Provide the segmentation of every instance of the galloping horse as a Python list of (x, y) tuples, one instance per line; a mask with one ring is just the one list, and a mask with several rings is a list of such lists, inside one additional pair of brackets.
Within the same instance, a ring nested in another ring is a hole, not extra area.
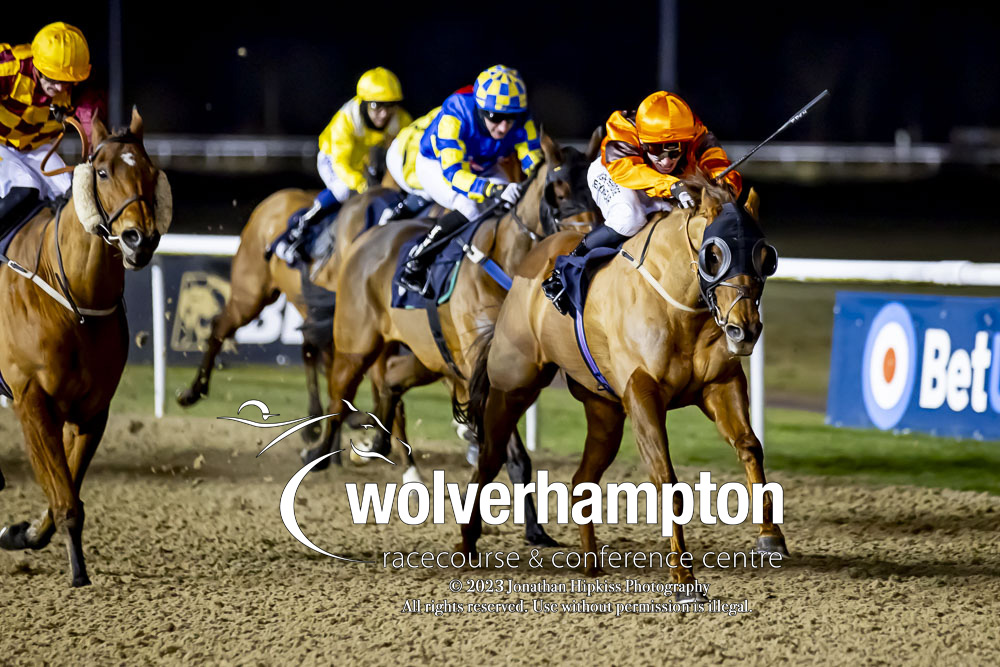
[[(331, 412), (337, 412), (342, 399), (351, 400), (367, 367), (384, 362), (387, 372), (379, 387), (377, 414), (383, 420), (394, 413), (405, 390), (445, 377), (452, 384), (453, 392), (464, 399), (467, 394), (465, 379), (473, 371), (473, 359), (468, 355), (481, 330), (490, 327), (507, 292), (476, 263), (462, 262), (450, 300), (438, 308), (442, 334), (454, 365), (445, 360), (435, 340), (425, 310), (392, 308), (393, 276), (402, 245), (428, 229), (428, 221), (418, 220), (398, 222), (370, 232), (347, 252), (339, 275), (338, 306), (334, 318), (334, 338), (336, 342), (332, 371), (329, 376)], [(593, 220), (589, 192), (582, 177), (590, 158), (570, 149), (564, 152), (550, 139), (543, 136), (544, 161), (515, 208), (482, 224), (471, 241), (509, 275), (538, 238), (556, 231), (556, 221), (543, 222), (543, 203), (555, 210), (575, 212), (561, 222), (589, 226)], [(516, 432), (510, 442), (509, 472), (514, 480), (531, 479), (531, 463)], [(326, 438), (316, 447), (303, 453), (303, 460), (308, 463), (330, 452), (340, 424), (338, 417), (330, 419)], [(388, 454), (390, 444), (388, 433), (377, 433), (372, 451)], [(414, 354), (390, 357), (394, 344), (406, 344)], [(552, 543), (543, 531), (536, 534), (531, 528), (528, 538), (537, 543)]]
[[(291, 214), (312, 204), (314, 193), (289, 187), (272, 194), (255, 208), (241, 234), (239, 247), (231, 265), (230, 295), (221, 311), (212, 321), (211, 333), (195, 378), (190, 386), (178, 395), (177, 400), (181, 406), (191, 406), (207, 394), (214, 364), (225, 340), (254, 319), (283, 293), (306, 319), (306, 303), (302, 296), (302, 272), (290, 267), (276, 255), (266, 259), (265, 249), (285, 229)], [(375, 188), (344, 203), (335, 222), (335, 237), (333, 253), (313, 279), (326, 284), (334, 281), (342, 250), (364, 229), (366, 208), (373, 198), (386, 190)], [(317, 363), (329, 351), (314, 343), (307, 335), (302, 347), (307, 379), (310, 416), (322, 414), (317, 387)]]
[[(741, 212), (728, 191), (701, 179), (687, 184), (702, 191), (699, 208), (658, 214), (592, 279), (581, 325), (554, 310), (539, 286), (552, 269), (555, 257), (571, 250), (578, 238), (562, 233), (540, 243), (520, 265), (510, 293), (502, 305), (492, 339), (485, 344), (470, 382), (472, 395), (464, 414), (474, 419), (481, 444), (478, 467), (471, 481), (479, 484), (471, 522), (462, 526), (462, 550), (474, 554), (481, 531), (478, 492), (496, 476), (504, 460), (504, 448), (519, 418), (561, 367), (565, 371), (571, 394), (586, 406), (587, 434), (582, 461), (571, 482), (598, 482), (619, 449), (626, 413), (632, 420), (639, 451), (656, 486), (677, 482), (669, 454), (665, 424), (666, 410), (697, 404), (736, 451), (746, 470), (747, 483), (764, 483), (763, 450), (749, 424), (747, 382), (739, 358), (750, 353), (762, 329), (758, 307), (765, 277), (774, 271), (777, 256), (756, 225), (758, 198), (752, 190)], [(772, 523), (772, 497), (766, 493), (757, 549), (787, 554), (780, 528)], [(575, 327), (583, 329), (597, 372), (591, 370), (575, 340)], [(597, 552), (593, 524), (579, 526), (584, 552)], [(686, 550), (681, 525), (674, 524), (670, 550), (678, 555)], [(672, 561), (674, 581), (692, 582), (692, 571)], [(675, 515), (680, 515), (679, 499), (674, 496)], [(598, 374), (607, 389), (598, 391)]]
[(24, 269), (0, 271), (0, 371), (13, 392), (13, 406), (22, 425), (31, 466), (48, 499), (48, 508), (38, 520), (0, 528), (0, 547), (7, 550), (44, 548), (58, 529), (66, 539), (74, 587), (89, 584), (82, 548), (84, 509), (79, 495), (84, 476), (105, 429), (110, 404), (125, 365), (128, 347), (128, 328), (123, 305), (125, 269), (138, 270), (148, 264), (172, 217), (172, 202), (167, 177), (152, 164), (142, 144), (142, 119), (134, 109), (129, 129), (109, 134), (101, 122), (95, 119), (91, 135), (93, 149), (87, 162), (74, 168), (72, 196), (54, 212), (44, 208), (15, 236), (8, 256)]

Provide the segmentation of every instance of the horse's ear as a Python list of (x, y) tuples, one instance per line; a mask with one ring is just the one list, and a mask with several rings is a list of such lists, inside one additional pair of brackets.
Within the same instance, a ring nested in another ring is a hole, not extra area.
[(143, 131), (143, 121), (137, 109), (137, 107), (133, 106), (129, 130), (131, 133), (141, 139)]
[(555, 141), (548, 135), (543, 133), (540, 142), (546, 161), (551, 167), (559, 165), (563, 163), (563, 157), (561, 149)]
[(600, 151), (600, 147), (605, 135), (605, 126), (600, 124), (593, 132), (591, 136), (585, 153), (588, 160), (592, 162), (598, 155)]
[(91, 131), (91, 148), (95, 147), (103, 141), (108, 135), (108, 130), (104, 124), (97, 115), (93, 116)]
[(744, 207), (746, 210), (754, 220), (754, 221), (759, 223), (759, 196), (753, 188), (751, 188), (747, 197)]

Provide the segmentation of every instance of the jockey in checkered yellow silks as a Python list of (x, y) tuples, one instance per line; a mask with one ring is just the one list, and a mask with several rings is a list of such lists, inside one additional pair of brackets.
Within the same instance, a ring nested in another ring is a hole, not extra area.
[(509, 183), (498, 166), (499, 159), (515, 153), (525, 174), (530, 175), (543, 160), (539, 133), (528, 108), (527, 88), (518, 71), (502, 65), (495, 65), (480, 73), (473, 85), (464, 87), (448, 97), (420, 138), (418, 151), (412, 157), (418, 188), (413, 187), (413, 179), (393, 173), (394, 158), (406, 147), (394, 145), (387, 156), (387, 166), (398, 183), (452, 211), (442, 217), (423, 242), (415, 246), (401, 281), (412, 289), (418, 289), (429, 259), (422, 251), (436, 239), (476, 217), (493, 201), (501, 199), (515, 203), (520, 194), (520, 184)]
[[(102, 104), (87, 90), (84, 95), (75, 94), (74, 87), (88, 78), (91, 69), (89, 47), (80, 29), (62, 22), (45, 25), (35, 36), (31, 44), (12, 45), (0, 42), (0, 200), (7, 200), (0, 208), (1, 212), (12, 205), (9, 197), (38, 197), (49, 200), (62, 194), (70, 187), (70, 174), (44, 176), (40, 166), (49, 145), (63, 129), (63, 124), (50, 109), (55, 106), (80, 118), (86, 130)], [(52, 170), (65, 166), (57, 154), (53, 154), (45, 167)]]

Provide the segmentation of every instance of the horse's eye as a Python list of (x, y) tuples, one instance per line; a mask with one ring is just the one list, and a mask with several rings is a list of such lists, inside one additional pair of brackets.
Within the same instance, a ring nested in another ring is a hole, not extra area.
[(97, 174), (100, 179), (104, 180), (108, 178), (108, 172), (104, 169), (97, 169)]

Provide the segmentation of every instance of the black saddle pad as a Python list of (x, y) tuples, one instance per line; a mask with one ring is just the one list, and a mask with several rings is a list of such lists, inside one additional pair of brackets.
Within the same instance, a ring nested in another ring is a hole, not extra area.
[(608, 263), (619, 252), (621, 244), (614, 248), (599, 247), (591, 250), (584, 256), (576, 257), (566, 255), (557, 257), (555, 264), (555, 269), (560, 271), (566, 290), (566, 294), (572, 307), (567, 314), (574, 318), (577, 311), (582, 313), (590, 283), (597, 271)]

